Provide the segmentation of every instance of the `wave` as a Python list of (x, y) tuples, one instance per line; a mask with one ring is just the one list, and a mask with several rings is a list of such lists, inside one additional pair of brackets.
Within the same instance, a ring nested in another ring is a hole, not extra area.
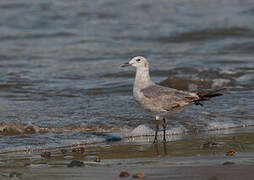
[(254, 35), (253, 31), (251, 29), (239, 27), (231, 27), (229, 28), (225, 27), (221, 27), (223, 28), (218, 28), (199, 30), (197, 31), (185, 32), (177, 34), (174, 36), (166, 37), (162, 37), (158, 39), (161, 42), (180, 43), (196, 41), (215, 40), (228, 38), (229, 37), (253, 37)]

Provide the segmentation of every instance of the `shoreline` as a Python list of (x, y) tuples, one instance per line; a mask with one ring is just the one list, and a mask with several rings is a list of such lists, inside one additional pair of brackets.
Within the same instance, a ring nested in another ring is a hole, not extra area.
[[(114, 143), (123, 144), (133, 143), (138, 144), (148, 144), (153, 142), (154, 135), (133, 136), (129, 136), (121, 135), (127, 133), (125, 132), (98, 132), (97, 134), (100, 136), (107, 137), (103, 140), (99, 140), (94, 142), (84, 141), (83, 140), (74, 142), (71, 144), (50, 145), (48, 146), (32, 146), (16, 147), (18, 148), (13, 147), (2, 150), (0, 150), (0, 155), (7, 154), (19, 153), (20, 154), (34, 153), (38, 153), (46, 151), (55, 151), (68, 148), (72, 148), (86, 146), (103, 146), (106, 144), (111, 144), (109, 143), (116, 144)], [(199, 132), (195, 133), (177, 134), (167, 135), (166, 138), (168, 143), (176, 141), (190, 139), (190, 138), (197, 139), (201, 138), (206, 139), (212, 137), (234, 136), (238, 134), (245, 134), (252, 133), (254, 130), (254, 126), (246, 126), (248, 127), (240, 128), (233, 128), (202, 132), (198, 133)], [(158, 139), (162, 140), (161, 130), (158, 135)], [(88, 134), (90, 133), (89, 131)], [(32, 135), (34, 134), (29, 134)]]

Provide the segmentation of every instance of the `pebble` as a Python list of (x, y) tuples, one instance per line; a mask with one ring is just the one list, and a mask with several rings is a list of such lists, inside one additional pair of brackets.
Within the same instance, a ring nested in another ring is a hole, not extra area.
[(130, 175), (128, 172), (122, 171), (119, 176), (120, 177), (129, 177)]
[(65, 159), (73, 159), (75, 157), (71, 156), (64, 156)]
[(232, 162), (226, 161), (228, 162), (225, 162), (221, 165), (234, 165), (236, 163)]
[(214, 142), (207, 142), (203, 144), (203, 148), (208, 148), (217, 147), (218, 145), (218, 143)]
[(145, 178), (146, 177), (145, 173), (141, 172), (142, 173), (137, 173), (133, 175), (133, 178)]
[(80, 167), (84, 166), (84, 163), (80, 161), (76, 160), (74, 160), (70, 162), (67, 166), (68, 167)]
[(227, 152), (226, 151), (226, 156), (232, 156), (237, 152), (235, 150), (231, 150)]

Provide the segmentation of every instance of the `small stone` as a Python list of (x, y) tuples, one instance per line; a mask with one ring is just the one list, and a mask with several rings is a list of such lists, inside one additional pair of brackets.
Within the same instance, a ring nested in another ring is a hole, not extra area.
[(64, 156), (65, 159), (73, 159), (75, 157), (71, 156)]
[(235, 150), (231, 150), (227, 152), (226, 151), (226, 156), (232, 156), (237, 152)]
[(207, 142), (203, 144), (203, 148), (208, 148), (217, 147), (218, 143), (214, 142)]
[(234, 165), (236, 163), (232, 162), (226, 161), (228, 162), (225, 162), (221, 165)]
[(85, 148), (84, 147), (80, 147), (78, 148), (74, 148), (73, 147), (72, 152), (74, 152), (82, 154), (85, 152)]
[(67, 166), (68, 167), (80, 167), (84, 166), (84, 163), (80, 161), (76, 160), (74, 160), (70, 162)]
[(98, 157), (93, 161), (96, 162), (101, 162), (100, 158)]
[(48, 159), (52, 158), (51, 157), (51, 152), (43, 152), (39, 155), (41, 155), (41, 157)]
[(146, 177), (145, 173), (141, 172), (142, 173), (137, 173), (133, 175), (133, 178), (145, 178)]
[(119, 176), (120, 177), (129, 177), (130, 175), (128, 172), (122, 171)]

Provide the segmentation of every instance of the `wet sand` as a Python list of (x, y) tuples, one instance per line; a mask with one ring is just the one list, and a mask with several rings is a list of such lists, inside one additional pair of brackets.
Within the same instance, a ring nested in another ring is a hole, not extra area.
[[(191, 137), (180, 140), (164, 143), (153, 144), (150, 142), (134, 143), (136, 142), (121, 142), (98, 145), (92, 145), (88, 146), (63, 149), (57, 149), (50, 151), (50, 157), (42, 156), (40, 152), (31, 152), (26, 154), (18, 153), (0, 154), (0, 179), (24, 179), (28, 180), (36, 179), (41, 180), (45, 179), (49, 180), (66, 179), (79, 180), (90, 179), (88, 180), (120, 179), (119, 174), (123, 171), (129, 172), (130, 176), (122, 179), (133, 179), (133, 174), (142, 172), (146, 174), (146, 179), (154, 179), (183, 180), (187, 179), (194, 180), (203, 180), (248, 179), (253, 179), (254, 171), (254, 134), (250, 132), (246, 133), (239, 133), (223, 135), (214, 135), (207, 137)], [(73, 159), (85, 164), (81, 167), (67, 167)], [(95, 159), (100, 159), (96, 163)], [(226, 153), (232, 151), (234, 153)]]
[[(132, 175), (139, 172), (144, 172), (146, 175), (146, 179), (151, 179), (156, 180), (162, 179), (187, 180), (185, 179), (202, 180), (206, 179), (209, 180), (227, 180), (225, 179), (235, 180), (242, 179), (249, 180), (253, 179), (254, 166), (253, 153), (249, 154), (243, 154), (233, 160), (234, 164), (224, 165), (222, 164), (230, 159), (224, 156), (213, 156), (181, 157), (175, 158), (173, 157), (145, 159), (122, 159), (105, 161), (99, 165), (86, 165), (83, 167), (71, 168), (61, 165), (49, 165), (31, 166), (15, 170), (21, 173), (20, 178), (29, 180), (36, 179), (41, 180), (45, 179), (50, 180), (63, 179), (82, 180), (86, 179), (93, 180), (118, 179), (133, 179)], [(2, 179), (8, 179), (8, 176), (14, 171), (5, 170), (1, 171)], [(120, 178), (119, 175), (121, 171), (126, 171), (130, 173), (130, 176), (126, 178)]]

